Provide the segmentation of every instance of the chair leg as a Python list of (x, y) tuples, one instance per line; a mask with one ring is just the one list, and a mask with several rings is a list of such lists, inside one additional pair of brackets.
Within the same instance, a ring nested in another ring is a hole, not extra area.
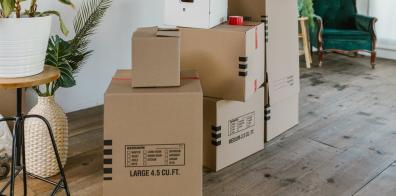
[(324, 55), (324, 51), (323, 50), (319, 50), (318, 52), (319, 62), (319, 67), (322, 67)]
[(376, 61), (376, 51), (372, 51), (374, 52), (371, 52), (371, 63), (372, 69), (375, 69)]

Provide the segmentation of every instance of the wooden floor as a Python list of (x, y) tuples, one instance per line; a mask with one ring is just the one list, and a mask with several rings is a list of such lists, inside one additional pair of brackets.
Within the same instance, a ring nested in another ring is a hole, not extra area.
[[(325, 56), (325, 62), (323, 68), (314, 67), (311, 71), (302, 67), (301, 74), (301, 83), (300, 124), (269, 143), (263, 151), (256, 154), (217, 173), (204, 172), (204, 196), (211, 196), (300, 195), (324, 196), (353, 195), (360, 196), (385, 195), (396, 196), (396, 61), (384, 60), (378, 60), (377, 70), (371, 70), (368, 58), (351, 58), (340, 55), (330, 54)], [(66, 167), (66, 171), (73, 195), (101, 195), (102, 165), (102, 108), (98, 107), (69, 115), (71, 131), (70, 146), (70, 158)], [(29, 188), (31, 195), (48, 195), (51, 187), (36, 181), (30, 181)]]

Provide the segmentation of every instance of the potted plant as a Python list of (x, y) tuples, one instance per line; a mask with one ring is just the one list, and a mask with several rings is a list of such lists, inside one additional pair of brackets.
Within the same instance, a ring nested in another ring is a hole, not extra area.
[[(42, 115), (50, 122), (63, 166), (67, 161), (68, 144), (68, 124), (66, 116), (62, 109), (56, 102), (54, 97), (57, 90), (61, 88), (69, 88), (75, 86), (76, 82), (75, 78), (84, 63), (93, 51), (88, 48), (90, 41), (102, 19), (106, 11), (111, 6), (111, 0), (88, 0), (83, 3), (74, 20), (74, 29), (76, 34), (73, 39), (66, 41), (57, 35), (50, 38), (49, 40), (45, 64), (56, 67), (60, 69), (61, 74), (59, 79), (40, 87), (32, 87), (38, 96), (38, 104), (28, 113)], [(48, 132), (45, 124), (39, 120), (35, 119), (27, 119), (25, 123), (26, 166), (28, 171), (37, 175), (44, 177), (48, 177), (56, 175), (59, 171), (56, 162)]]
[(313, 6), (313, 1), (311, 0), (298, 0), (298, 12), (300, 17), (304, 17), (308, 18), (308, 25), (309, 23), (310, 27), (313, 22), (314, 11)]
[[(43, 71), (44, 61), (46, 54), (47, 45), (51, 27), (51, 15), (54, 15), (58, 17), (60, 22), (60, 27), (63, 33), (67, 36), (68, 32), (58, 12), (53, 10), (38, 12), (37, 10), (38, 6), (36, 2), (38, 0), (31, 0), (28, 10), (22, 11), (21, 3), (25, 0), (0, 0), (0, 77), (9, 78), (31, 76), (39, 73)], [(58, 0), (62, 3), (74, 7), (70, 0)]]

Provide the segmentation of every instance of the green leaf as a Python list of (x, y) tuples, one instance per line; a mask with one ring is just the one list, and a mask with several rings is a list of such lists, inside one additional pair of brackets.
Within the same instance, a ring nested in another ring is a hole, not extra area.
[(79, 72), (81, 66), (91, 54), (93, 51), (89, 50), (88, 46), (90, 42), (92, 37), (95, 33), (105, 14), (108, 8), (111, 6), (112, 0), (89, 0), (83, 2), (74, 20), (74, 28), (76, 35), (73, 40), (70, 41), (74, 48), (82, 55), (78, 55), (73, 58), (74, 62), (72, 66), (74, 70), (74, 74)]
[(0, 0), (1, 7), (3, 12), (3, 16), (5, 17), (9, 17), (14, 10), (15, 8), (15, 0)]
[(73, 8), (75, 8), (74, 4), (69, 0), (60, 0), (58, 1), (64, 4), (69, 5)]
[(38, 16), (42, 16), (55, 15), (57, 16), (60, 24), (60, 28), (63, 34), (66, 36), (69, 34), (69, 31), (63, 21), (59, 12), (58, 11), (50, 10), (51, 11), (47, 11), (40, 13), (38, 13)]
[[(56, 35), (50, 38), (48, 45), (46, 60), (46, 64), (56, 67), (60, 70), (61, 74), (60, 78), (56, 81), (56, 89), (59, 87), (68, 88), (72, 87), (76, 85), (76, 82), (73, 75), (73, 69), (71, 65), (69, 60), (73, 55), (73, 49), (70, 44), (69, 42), (63, 40), (63, 39)], [(53, 88), (52, 93), (54, 93), (54, 89)]]

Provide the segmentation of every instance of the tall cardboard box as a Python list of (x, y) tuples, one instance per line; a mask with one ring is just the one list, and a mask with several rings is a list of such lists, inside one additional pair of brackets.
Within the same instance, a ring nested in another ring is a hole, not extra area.
[(181, 64), (182, 68), (191, 69), (195, 69), (199, 72), (203, 88), (204, 96), (228, 100), (243, 101), (247, 101), (257, 90), (264, 81), (264, 23), (251, 22), (244, 25), (246, 26), (235, 26), (224, 24), (215, 27), (211, 29), (201, 29), (181, 28), (182, 37), (181, 52)]
[(228, 0), (229, 2), (228, 11), (229, 9), (229, 15), (232, 15), (243, 16), (252, 21), (262, 22), (264, 21), (264, 17), (266, 14), (265, 6), (266, 2), (266, 0)]
[(203, 28), (208, 29), (227, 21), (227, 14), (228, 0), (166, 0), (164, 3), (164, 19), (165, 25), (179, 26), (182, 27)]
[(268, 18), (268, 36), (267, 59), (267, 68), (269, 87), (269, 93), (271, 108), (271, 119), (268, 123), (267, 136), (269, 136), (268, 141), (298, 124), (298, 115), (300, 85), (299, 64), (298, 28), (298, 23), (295, 21), (298, 16), (297, 11), (297, 2), (294, 0), (266, 0), (266, 6)]
[(252, 97), (249, 101), (245, 102), (218, 100), (219, 99), (204, 97), (204, 166), (216, 171), (218, 171), (239, 161), (263, 149), (264, 147), (264, 89), (260, 88)]
[(134, 87), (165, 87), (180, 86), (180, 33), (178, 29), (160, 29), (156, 27), (148, 27), (146, 28), (140, 28), (134, 32), (132, 40), (132, 57), (133, 71), (132, 76), (134, 79), (132, 85)]
[(104, 172), (103, 195), (127, 195), (150, 196), (202, 196), (202, 150), (203, 98), (201, 86), (197, 74), (190, 72), (182, 72), (181, 87), (165, 88), (130, 88), (130, 70), (124, 70), (116, 73), (105, 95), (104, 118)]

